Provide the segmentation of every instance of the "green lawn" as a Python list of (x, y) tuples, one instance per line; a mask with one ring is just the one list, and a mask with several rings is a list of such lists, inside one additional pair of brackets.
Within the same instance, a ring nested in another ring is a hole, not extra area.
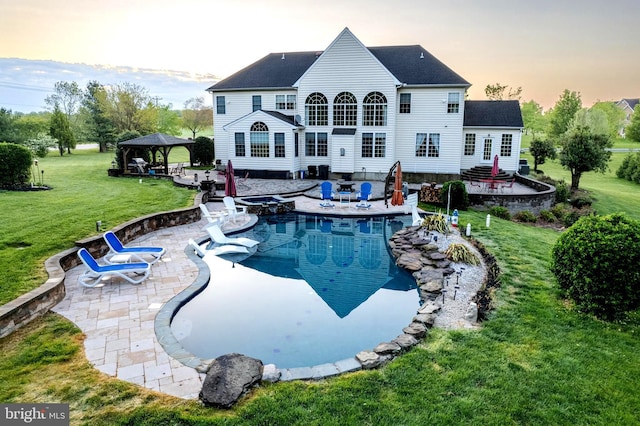
[[(112, 425), (411, 425), (434, 424), (541, 425), (560, 424), (593, 425), (636, 425), (640, 419), (640, 313), (634, 313), (624, 323), (608, 324), (577, 313), (559, 297), (557, 287), (548, 270), (550, 249), (559, 236), (557, 232), (493, 218), (489, 229), (485, 227), (485, 212), (461, 212), (460, 224), (472, 223), (472, 234), (496, 256), (503, 272), (495, 310), (479, 331), (454, 331), (432, 330), (424, 342), (382, 369), (355, 373), (321, 381), (264, 384), (231, 411), (205, 408), (195, 401), (186, 401), (158, 394), (98, 373), (84, 358), (81, 333), (72, 323), (52, 313), (0, 341), (0, 402), (70, 402), (73, 424)], [(98, 187), (115, 207), (104, 212), (108, 226), (149, 211), (163, 210), (188, 204), (192, 194), (157, 181), (139, 182), (98, 177), (111, 159), (95, 153), (64, 159), (51, 158), (47, 170), (57, 161), (75, 163), (66, 179), (91, 181), (80, 186), (86, 192)], [(598, 201), (597, 210), (614, 209), (610, 204), (617, 194), (628, 194), (618, 205), (632, 215), (637, 215), (640, 193), (622, 184), (616, 190), (607, 176), (585, 177), (585, 185), (591, 186)], [(93, 235), (94, 217), (82, 225), (74, 223), (90, 209), (79, 189), (74, 197), (68, 197), (66, 212), (50, 212), (77, 236)], [(66, 237), (66, 231), (54, 231), (53, 242), (41, 249), (43, 258), (61, 248), (67, 248), (75, 237)], [(146, 196), (145, 211), (131, 200), (157, 188), (163, 199), (152, 206), (155, 196)], [(7, 222), (14, 239), (26, 239), (10, 220), (16, 218), (3, 212), (3, 232)], [(542, 168), (550, 174), (562, 173), (546, 163)], [(54, 227), (49, 221), (42, 232)], [(135, 193), (124, 201), (125, 192)], [(63, 202), (53, 209), (63, 209)]]

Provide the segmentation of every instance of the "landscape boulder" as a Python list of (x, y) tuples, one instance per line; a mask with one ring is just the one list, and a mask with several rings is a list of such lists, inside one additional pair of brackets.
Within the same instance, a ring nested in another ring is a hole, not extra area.
[(240, 398), (261, 381), (263, 370), (263, 365), (262, 361), (240, 354), (234, 353), (220, 356), (211, 363), (209, 370), (206, 375), (199, 397), (205, 405), (221, 408), (229, 408), (235, 404)]

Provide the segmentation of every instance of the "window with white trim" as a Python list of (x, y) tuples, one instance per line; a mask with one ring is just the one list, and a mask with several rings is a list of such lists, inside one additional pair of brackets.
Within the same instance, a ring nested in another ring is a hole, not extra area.
[(306, 122), (308, 126), (324, 126), (328, 125), (328, 102), (326, 96), (321, 93), (315, 92), (308, 96), (305, 103), (305, 108)]
[(460, 93), (456, 92), (450, 92), (448, 94), (447, 113), (457, 113), (459, 112), (460, 104)]
[(324, 132), (312, 133), (314, 132), (305, 132), (305, 156), (309, 156), (328, 157), (328, 134)]
[(465, 136), (464, 155), (467, 156), (472, 156), (475, 154), (475, 150), (476, 134), (474, 133), (466, 133)]
[(500, 151), (500, 156), (505, 157), (511, 157), (512, 153), (513, 139), (513, 135), (511, 134), (502, 134), (501, 146)]
[(239, 133), (235, 133), (235, 156), (238, 157), (244, 157), (246, 148), (245, 147), (245, 133), (241, 133), (237, 132)]
[(216, 113), (220, 115), (222, 115), (226, 113), (226, 105), (225, 96), (216, 96)]
[(261, 96), (259, 95), (253, 95), (252, 98), (252, 111), (255, 111), (263, 109), (262, 108)]
[(417, 133), (416, 136), (416, 142), (415, 153), (416, 157), (426, 157), (427, 153), (428, 141), (428, 134), (426, 133)]
[(347, 92), (343, 92), (335, 96), (333, 110), (333, 126), (357, 126), (357, 98), (351, 93)]
[(387, 118), (387, 99), (381, 92), (371, 92), (363, 99), (363, 126), (386, 126)]
[(362, 141), (361, 156), (364, 158), (384, 158), (386, 155), (386, 133), (362, 133)]
[(439, 157), (440, 149), (440, 134), (438, 133), (430, 133), (429, 136), (429, 143), (427, 155), (428, 157), (432, 157), (436, 158)]
[(412, 112), (411, 111), (411, 94), (409, 93), (404, 93), (400, 94), (400, 100), (399, 113), (403, 114)]
[(250, 149), (251, 157), (269, 157), (269, 132), (268, 128), (265, 123), (261, 122), (256, 122), (251, 125), (250, 131)]
[(285, 134), (283, 133), (275, 133), (274, 136), (274, 153), (276, 158), (284, 158), (285, 156)]
[(296, 105), (296, 95), (276, 95), (275, 99), (276, 103), (275, 108), (279, 110), (294, 110)]

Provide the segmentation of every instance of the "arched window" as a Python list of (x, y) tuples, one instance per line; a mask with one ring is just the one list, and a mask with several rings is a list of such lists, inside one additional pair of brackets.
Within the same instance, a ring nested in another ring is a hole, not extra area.
[(357, 101), (355, 96), (348, 92), (343, 92), (335, 96), (333, 110), (333, 120), (334, 126), (357, 126)]
[(326, 97), (322, 93), (314, 92), (308, 96), (305, 102), (305, 106), (306, 124), (309, 126), (324, 126), (328, 125), (328, 102)]
[(250, 148), (252, 157), (269, 157), (269, 130), (266, 124), (262, 122), (256, 122), (251, 125), (250, 132)]
[(386, 126), (387, 116), (387, 99), (381, 92), (371, 92), (363, 99), (363, 126)]

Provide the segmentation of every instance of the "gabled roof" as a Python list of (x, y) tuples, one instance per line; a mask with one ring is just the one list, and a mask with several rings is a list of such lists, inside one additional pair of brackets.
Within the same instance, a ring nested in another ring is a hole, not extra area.
[(274, 118), (294, 127), (304, 127), (297, 123), (296, 124), (295, 116), (290, 115), (286, 115), (277, 111), (263, 110), (256, 110), (241, 117), (223, 126), (225, 130), (233, 126), (240, 121), (244, 120), (249, 117), (254, 116), (260, 116), (264, 114)]
[[(229, 90), (273, 89), (292, 88), (294, 84), (309, 68), (323, 52), (296, 52), (272, 53), (208, 88), (210, 92)], [(419, 45), (402, 46), (372, 47), (366, 49), (400, 82), (409, 85), (469, 86), (469, 83)]]
[(468, 127), (499, 127), (520, 128), (524, 127), (519, 101), (515, 100), (497, 101), (471, 101), (467, 100), (464, 104), (464, 119), (463, 126)]
[(629, 106), (629, 108), (633, 110), (638, 103), (640, 103), (640, 99), (636, 98), (624, 98), (619, 101), (616, 104), (620, 106), (625, 103)]
[(289, 53), (273, 53), (269, 54), (258, 61), (250, 65), (210, 87), (207, 91), (217, 91), (233, 89), (235, 90), (264, 89), (274, 89), (291, 88), (293, 85), (311, 65), (317, 58), (321, 52), (291, 52)]
[(468, 82), (427, 51), (421, 45), (411, 45), (407, 46), (368, 47), (370, 52), (401, 82), (408, 85), (445, 85), (450, 86), (454, 85), (469, 86)]
[(157, 147), (180, 146), (184, 146), (194, 144), (196, 141), (179, 138), (169, 135), (160, 133), (156, 133), (120, 142), (117, 145), (124, 146), (136, 146)]

